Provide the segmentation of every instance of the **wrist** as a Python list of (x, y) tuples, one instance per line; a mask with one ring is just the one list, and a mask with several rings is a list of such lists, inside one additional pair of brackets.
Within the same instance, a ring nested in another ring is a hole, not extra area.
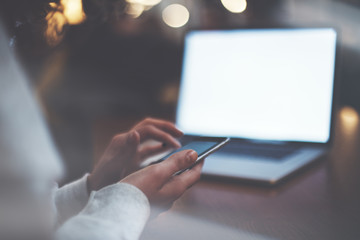
[(109, 178), (111, 177), (106, 177), (102, 175), (95, 171), (95, 172), (92, 173), (88, 175), (87, 182), (87, 188), (89, 193), (91, 193), (93, 191), (97, 191), (101, 189), (106, 186), (111, 185), (111, 184), (117, 182), (115, 181), (110, 181)]
[(90, 194), (91, 192), (97, 190), (94, 183), (94, 178), (93, 173), (92, 173), (88, 175), (87, 178), (86, 184), (87, 188), (87, 191), (90, 196)]

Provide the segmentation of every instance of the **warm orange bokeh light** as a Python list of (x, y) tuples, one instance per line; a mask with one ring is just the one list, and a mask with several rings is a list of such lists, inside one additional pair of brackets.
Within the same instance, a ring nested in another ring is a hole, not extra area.
[(66, 18), (68, 23), (72, 25), (74, 25), (79, 24), (85, 20), (85, 14), (83, 10), (82, 1), (83, 0), (61, 0), (61, 5), (62, 5), (64, 10), (63, 11), (64, 15)]
[(49, 45), (53, 46), (58, 44), (62, 40), (63, 36), (63, 28), (65, 24), (73, 25), (82, 23), (86, 18), (84, 11), (83, 12), (82, 0), (61, 0), (59, 6), (55, 3), (50, 3), (50, 6), (55, 10), (48, 13), (46, 17), (47, 23), (47, 27), (45, 31), (45, 36)]
[(341, 125), (345, 133), (349, 135), (350, 133), (351, 135), (355, 134), (359, 123), (359, 115), (355, 109), (351, 107), (347, 106), (341, 109), (340, 114), (341, 121)]

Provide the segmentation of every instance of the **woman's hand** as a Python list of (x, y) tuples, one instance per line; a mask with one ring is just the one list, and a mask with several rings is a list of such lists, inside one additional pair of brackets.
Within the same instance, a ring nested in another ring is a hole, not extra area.
[[(167, 121), (149, 118), (147, 118), (139, 123), (128, 132), (114, 136), (111, 142), (98, 163), (92, 172), (88, 177), (88, 191), (98, 190), (108, 185), (115, 183), (119, 181), (131, 173), (139, 169), (139, 164), (145, 159), (153, 155), (164, 151), (170, 148), (178, 148), (182, 145), (176, 140), (184, 134), (176, 128), (174, 124)], [(141, 143), (151, 139), (161, 142), (159, 144), (150, 146), (142, 146)]]
[(157, 164), (151, 165), (128, 176), (121, 181), (121, 182), (133, 185), (140, 189), (148, 198), (150, 203), (153, 205), (159, 206), (166, 209), (171, 207), (172, 203), (177, 199), (189, 188), (199, 180), (201, 174), (201, 170), (203, 165), (203, 160), (192, 168), (178, 175), (173, 175), (176, 173), (193, 165), (197, 159), (197, 153), (192, 150), (185, 150), (174, 154), (164, 161)]

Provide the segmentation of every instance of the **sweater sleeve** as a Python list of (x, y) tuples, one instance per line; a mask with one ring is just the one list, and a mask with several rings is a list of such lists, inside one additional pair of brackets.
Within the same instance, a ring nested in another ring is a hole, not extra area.
[(54, 198), (56, 213), (56, 221), (58, 226), (64, 222), (71, 217), (79, 213), (86, 205), (89, 199), (89, 195), (87, 191), (87, 181), (88, 173), (80, 179), (66, 185), (60, 188), (55, 190), (55, 194)]
[(98, 240), (102, 239), (113, 240), (117, 240), (124, 239), (129, 240), (138, 239), (145, 225), (150, 213), (150, 206), (147, 197), (137, 188), (131, 185), (123, 183), (117, 183), (104, 188), (96, 192), (92, 192), (89, 201), (83, 210), (78, 214), (66, 221), (57, 231), (56, 236), (56, 240), (69, 240), (73, 239), (80, 240)]

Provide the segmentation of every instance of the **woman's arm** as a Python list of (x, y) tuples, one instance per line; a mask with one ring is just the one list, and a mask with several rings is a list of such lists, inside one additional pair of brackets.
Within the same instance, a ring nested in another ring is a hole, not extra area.
[(129, 184), (123, 183), (118, 183), (106, 187), (98, 191), (93, 191), (87, 204), (81, 212), (64, 223), (58, 230), (56, 234), (56, 239), (63, 240), (73, 239), (80, 240), (84, 239), (89, 240), (105, 239), (109, 240), (122, 239), (138, 239), (149, 216), (150, 210), (150, 206), (146, 196), (137, 188)]

